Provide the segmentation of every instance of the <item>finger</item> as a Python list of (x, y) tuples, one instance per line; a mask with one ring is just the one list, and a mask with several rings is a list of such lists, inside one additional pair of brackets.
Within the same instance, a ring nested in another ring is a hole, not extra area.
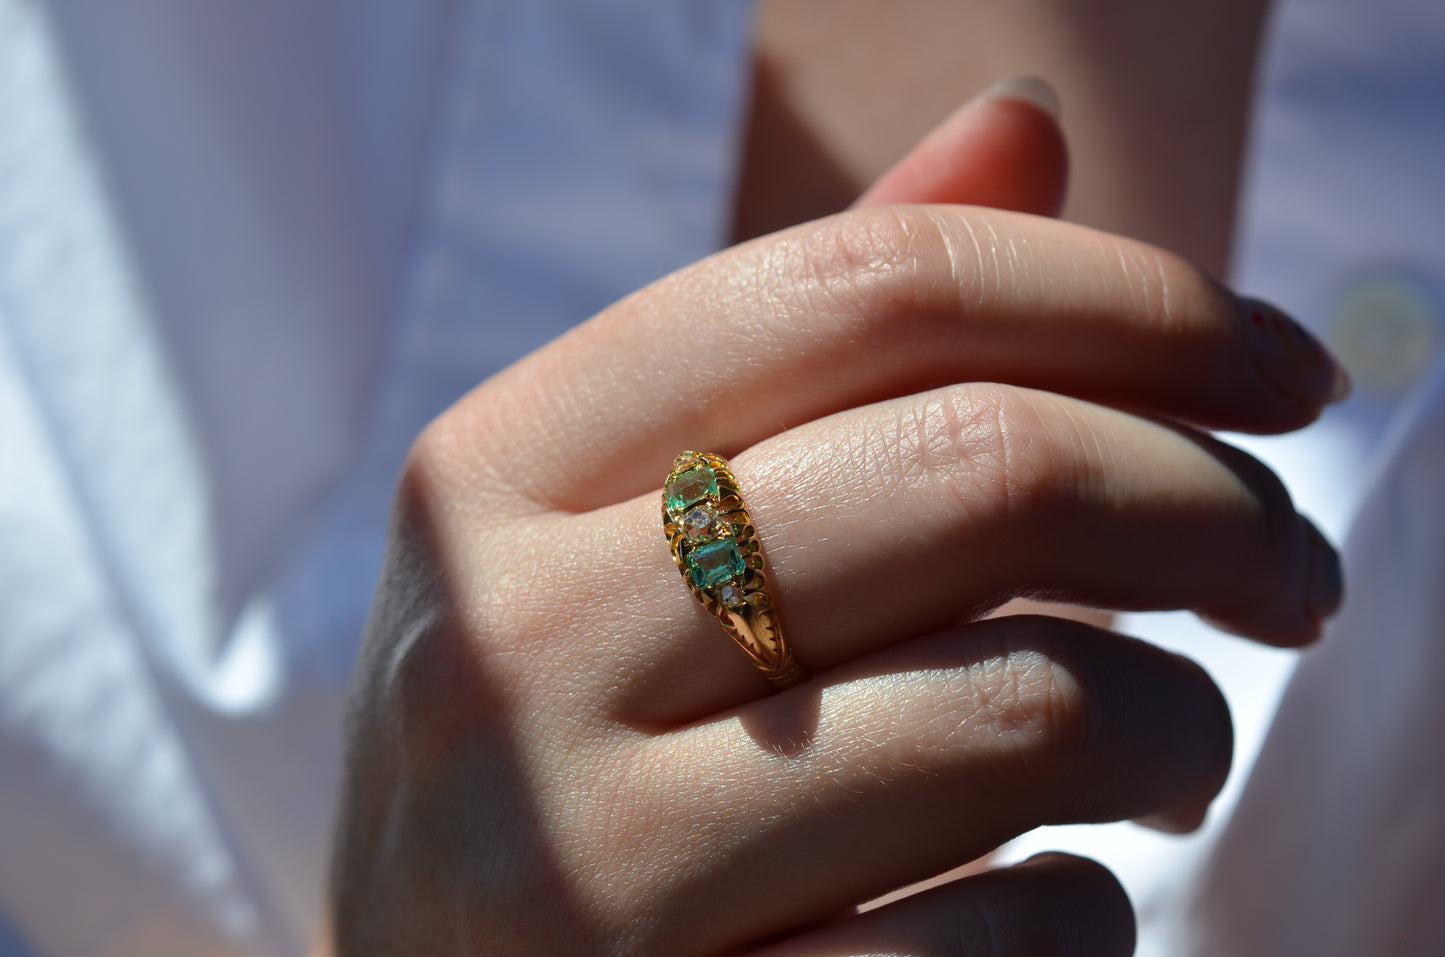
[(1323, 618), (1336, 610), (1340, 586), (1334, 552), (1298, 512), (1277, 477), (1254, 458), (1207, 435), (1054, 394), (987, 384), (956, 386), (851, 410), (785, 433), (738, 457), (736, 468), (773, 567), (774, 584), (791, 616), (794, 639), (826, 668), (872, 647), (882, 633), (916, 634), (976, 615), (1020, 594), (1116, 610), (1192, 609), (1227, 630), (1278, 645), (1301, 645), (1316, 638)]
[(724, 253), (632, 297), (481, 386), (441, 422), (464, 475), (481, 475), (513, 501), (486, 500), (480, 507), (592, 509), (655, 488), (678, 450), (696, 448), (731, 454), (781, 430), (855, 405), (955, 381), (1006, 381), (1220, 427), (1260, 431), (1295, 428), (1313, 418), (1331, 393), (1336, 368), (1322, 348), (1296, 333), (1250, 322), (1250, 309), (1199, 271), (1158, 249), (1056, 221), (963, 207), (931, 206), (859, 210)]
[[(1339, 601), (1338, 556), (1295, 509), (1279, 480), (1255, 459), (1212, 438), (1050, 393), (980, 384), (956, 386), (841, 413), (765, 441), (733, 462), (769, 563), (769, 589), (780, 610), (788, 638), (803, 665), (817, 673), (890, 644), (986, 613), (1007, 599), (1026, 593), (1105, 609), (1194, 609), (1227, 630), (1281, 646), (1311, 641)], [(538, 545), (545, 555), (617, 555), (627, 573), (599, 603), (597, 565), (583, 562), (544, 584), (546, 594), (583, 596), (564, 611), (598, 637), (588, 643), (551, 649), (570, 670), (595, 671), (599, 692), (649, 720), (690, 719), (756, 695), (762, 682), (679, 580), (661, 531), (655, 492), (619, 506), (556, 522)], [(649, 635), (645, 656), (638, 660), (636, 634)], [(605, 663), (626, 662), (621, 673)]]
[(1048, 216), (1057, 215), (1063, 204), (1068, 170), (1067, 147), (1057, 122), (1058, 96), (1042, 79), (1022, 78), (999, 83), (949, 116), (855, 202), (856, 207), (901, 203), (948, 203), (984, 206)]
[(1019, 864), (973, 876), (825, 926), (756, 952), (753, 957), (859, 957), (883, 954), (911, 957), (1029, 957), (1046, 954), (1058, 957), (1126, 957), (1134, 951), (1135, 929), (1133, 910), (1118, 880), (1106, 869), (1093, 861), (1064, 854), (1043, 854)]
[(1225, 781), (1233, 735), (1223, 697), (1201, 669), (1176, 655), (1074, 622), (1022, 616), (979, 623), (911, 643), (841, 669), (812, 687), (805, 685), (742, 707), (732, 715), (653, 739), (637, 760), (648, 792), (636, 807), (610, 810), (617, 828), (638, 827), (628, 815), (647, 814), (648, 837), (626, 852), (652, 856), (658, 848), (685, 844), (701, 863), (669, 875), (677, 894), (657, 917), (662, 928), (694, 927), (701, 937), (756, 939), (829, 917), (838, 910), (949, 869), (1041, 824), (1121, 820), (1207, 802)]

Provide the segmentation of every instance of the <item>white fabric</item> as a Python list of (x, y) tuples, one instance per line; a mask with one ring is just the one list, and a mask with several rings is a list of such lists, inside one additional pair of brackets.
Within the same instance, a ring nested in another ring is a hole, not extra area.
[[(1299, 504), (1334, 540), (1343, 542), (1348, 611), (1330, 625), (1321, 647), (1300, 656), (1219, 636), (1188, 614), (1128, 616), (1120, 627), (1200, 660), (1227, 693), (1236, 725), (1236, 766), (1202, 833), (1180, 840), (1127, 825), (1042, 829), (1009, 848), (1011, 858), (1061, 846), (1107, 862), (1128, 886), (1141, 919), (1140, 955), (1435, 954), (1445, 936), (1445, 908), (1419, 908), (1419, 887), (1445, 887), (1445, 795), (1438, 783), (1445, 754), (1445, 701), (1422, 698), (1390, 668), (1402, 668), (1427, 688), (1445, 678), (1437, 648), (1445, 641), (1445, 613), (1436, 596), (1445, 585), (1439, 551), (1445, 541), (1445, 486), (1440, 483), (1445, 396), (1429, 379), (1445, 377), (1445, 356), (1426, 356), (1424, 375), (1383, 392), (1365, 387), (1307, 431), (1284, 437), (1233, 439), (1277, 468)], [(1445, 8), (1406, 0), (1366, 6), (1345, 0), (1313, 0), (1280, 7), (1265, 60), (1240, 225), (1235, 284), (1293, 310), (1328, 341), (1341, 319), (1337, 307), (1358, 284), (1387, 277), (1419, 287), (1433, 309), (1432, 322), (1445, 330), (1445, 183), (1437, 172), (1445, 166)], [(1413, 809), (1423, 800), (1436, 811), (1390, 820), (1386, 808)]]
[[(53, 4), (0, 0), (0, 652), (0, 926), (0, 955), (24, 945), (38, 955), (302, 954), (319, 907), (337, 757), (339, 704), (378, 563), (392, 479), (414, 432), (475, 382), (626, 292), (719, 246), (726, 231), (747, 73), (747, 3), (258, 0), (245, 4)], [(1441, 886), (1442, 703), (1428, 693), (1441, 676), (1445, 390), (1438, 356), (1429, 377), (1392, 393), (1363, 394), (1299, 437), (1246, 442), (1280, 469), (1306, 510), (1347, 545), (1351, 607), (1305, 659), (1210, 634), (1189, 616), (1138, 616), (1130, 630), (1201, 657), (1229, 693), (1239, 731), (1239, 765), (1207, 831), (1183, 842), (1125, 825), (1044, 830), (1014, 849), (1067, 846), (1094, 854), (1120, 872), (1141, 910), (1141, 954), (1428, 953), (1441, 918), (1401, 889)], [(1282, 302), (1328, 335), (1335, 305), (1360, 276), (1407, 276), (1438, 309), (1445, 289), (1443, 13), (1418, 0), (1299, 0), (1281, 10), (1267, 63), (1236, 278), (1245, 289)]]
[(744, 4), (364, 2), (76, 5), (0, 0), (0, 414), (5, 450), (0, 476), (0, 769), (0, 910), (39, 954), (301, 954), (319, 911), (339, 746), (340, 701), (377, 571), (393, 478), (412, 435), (477, 381), (633, 289), (718, 247), (726, 232), (735, 121), (746, 77)]

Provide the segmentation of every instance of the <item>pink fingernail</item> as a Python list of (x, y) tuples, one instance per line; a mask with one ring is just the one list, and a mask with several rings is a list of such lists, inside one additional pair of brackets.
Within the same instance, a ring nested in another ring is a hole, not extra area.
[(974, 102), (980, 102), (1002, 98), (1018, 100), (1033, 105), (1055, 119), (1059, 119), (1061, 110), (1059, 95), (1052, 85), (1042, 78), (1035, 76), (1024, 76), (1006, 79), (995, 83), (976, 98)]
[(1314, 404), (1328, 404), (1340, 401), (1348, 395), (1351, 387), (1348, 375), (1321, 343), (1300, 324), (1272, 305), (1257, 300), (1242, 299), (1241, 306), (1249, 340), (1261, 375), (1274, 387), (1295, 398)]

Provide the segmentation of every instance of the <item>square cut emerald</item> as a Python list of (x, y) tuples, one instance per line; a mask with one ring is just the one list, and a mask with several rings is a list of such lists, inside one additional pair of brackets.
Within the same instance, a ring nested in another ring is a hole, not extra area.
[(687, 559), (691, 575), (696, 585), (701, 588), (710, 588), (741, 575), (745, 569), (744, 560), (735, 540), (728, 538), (722, 538), (696, 546), (688, 554)]
[(669, 511), (678, 512), (694, 504), (716, 496), (717, 492), (717, 481), (714, 472), (705, 466), (698, 466), (680, 473), (668, 482), (665, 490), (666, 504)]

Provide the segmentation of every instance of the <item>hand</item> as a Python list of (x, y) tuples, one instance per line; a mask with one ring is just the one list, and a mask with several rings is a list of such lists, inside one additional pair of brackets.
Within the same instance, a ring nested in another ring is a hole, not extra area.
[[(1115, 608), (1193, 608), (1239, 634), (1287, 646), (1309, 641), (1339, 600), (1335, 557), (1266, 468), (1193, 427), (1278, 431), (1306, 425), (1337, 387), (1333, 362), (1274, 312), (1239, 299), (1174, 256), (1138, 243), (1032, 216), (952, 205), (862, 209), (733, 248), (650, 286), (481, 386), (432, 425), (416, 443), (401, 481), (388, 557), (354, 690), (349, 766), (335, 864), (335, 935), (345, 954), (603, 953), (718, 954), (771, 941), (771, 954), (921, 953), (1128, 953), (1133, 922), (1119, 886), (1096, 864), (1055, 857), (966, 879), (858, 916), (851, 905), (943, 871), (1039, 824), (1200, 813), (1222, 784), (1232, 748), (1227, 709), (1208, 677), (1186, 660), (1100, 629), (1043, 615), (977, 620), (1005, 599), (1026, 593)], [(680, 583), (659, 527), (659, 487), (675, 454), (688, 447), (731, 455), (771, 561), (773, 589), (798, 656), (817, 677), (776, 696)]]

